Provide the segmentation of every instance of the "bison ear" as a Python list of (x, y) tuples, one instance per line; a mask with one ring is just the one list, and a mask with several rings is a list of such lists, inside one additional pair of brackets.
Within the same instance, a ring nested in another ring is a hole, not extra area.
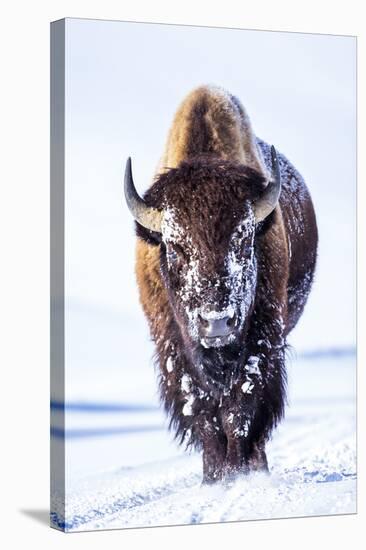
[(161, 244), (162, 240), (162, 234), (159, 232), (152, 231), (146, 228), (139, 223), (135, 221), (135, 228), (136, 236), (138, 237), (148, 244), (152, 245), (153, 246), (158, 246)]

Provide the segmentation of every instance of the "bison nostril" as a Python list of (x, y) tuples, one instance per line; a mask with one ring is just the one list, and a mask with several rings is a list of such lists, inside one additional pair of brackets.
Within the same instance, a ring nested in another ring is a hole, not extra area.
[(209, 322), (206, 318), (205, 320), (199, 313), (198, 317), (200, 322), (203, 327), (207, 328), (209, 326)]
[(227, 326), (230, 327), (231, 327), (235, 326), (236, 320), (236, 316), (234, 312), (233, 316), (228, 318), (226, 322)]

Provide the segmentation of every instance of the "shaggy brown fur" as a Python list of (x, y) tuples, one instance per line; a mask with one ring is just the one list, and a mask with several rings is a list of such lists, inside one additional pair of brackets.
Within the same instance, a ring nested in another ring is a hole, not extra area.
[[(301, 315), (311, 286), (316, 260), (317, 232), (314, 211), (304, 181), (284, 156), (279, 155), (282, 187), (279, 205), (265, 221), (257, 226), (251, 225), (252, 205), (264, 190), (271, 166), (269, 146), (254, 137), (247, 115), (237, 99), (218, 88), (202, 87), (192, 92), (177, 112), (155, 182), (144, 196), (148, 205), (174, 213), (174, 226), (180, 230), (172, 241), (169, 236), (170, 226), (161, 234), (150, 231), (137, 224), (137, 253), (136, 272), (141, 301), (155, 343), (159, 368), (161, 396), (179, 440), (203, 449), (203, 479), (208, 482), (251, 470), (267, 468), (265, 442), (284, 413), (286, 377), (285, 366), (286, 337)], [(201, 345), (191, 313), (208, 304), (220, 311), (228, 307), (230, 300), (240, 309), (239, 300), (245, 301), (245, 313), (233, 342), (222, 347), (208, 349)], [(234, 275), (228, 271), (228, 253), (241, 265), (246, 286), (234, 292), (227, 283)], [(246, 223), (244, 233), (240, 233), (240, 247), (233, 248), (238, 224)], [(190, 286), (189, 281), (195, 273), (192, 266), (199, 266), (199, 278)]]

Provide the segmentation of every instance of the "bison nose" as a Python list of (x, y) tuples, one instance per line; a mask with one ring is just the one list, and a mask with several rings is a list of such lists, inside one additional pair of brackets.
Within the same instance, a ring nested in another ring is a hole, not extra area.
[(203, 336), (207, 338), (218, 338), (228, 336), (234, 331), (235, 326), (236, 322), (236, 317), (234, 313), (232, 316), (224, 315), (226, 316), (219, 316), (219, 313), (214, 316), (210, 315), (199, 314), (199, 320), (201, 331)]

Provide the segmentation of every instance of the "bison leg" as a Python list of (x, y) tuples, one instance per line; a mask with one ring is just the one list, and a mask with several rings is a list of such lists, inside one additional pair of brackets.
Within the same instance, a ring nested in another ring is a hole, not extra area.
[(259, 471), (268, 472), (268, 465), (265, 450), (265, 444), (261, 442), (253, 444), (244, 437), (240, 437), (233, 435), (228, 438), (227, 452), (225, 463), (225, 477), (230, 479), (239, 474), (246, 474), (252, 472)]
[(218, 431), (206, 423), (205, 430), (201, 439), (203, 446), (203, 483), (208, 484), (213, 483), (222, 479), (226, 452), (226, 438), (222, 431)]
[(203, 444), (203, 484), (209, 484), (221, 480), (223, 476), (223, 468), (225, 460), (226, 446), (224, 439), (216, 436), (216, 437), (207, 438)]
[(247, 473), (248, 469), (247, 462), (248, 454), (247, 435), (248, 437), (249, 422), (245, 415), (237, 407), (233, 407), (230, 402), (227, 407), (224, 405), (221, 418), (227, 439), (227, 448), (224, 468), (225, 472), (225, 477), (230, 479), (241, 473)]
[(224, 418), (224, 427), (227, 438), (227, 450), (225, 464), (225, 477), (232, 478), (239, 474), (246, 474), (253, 471), (268, 471), (268, 467), (265, 449), (265, 442), (263, 436), (258, 440), (252, 438), (251, 427), (251, 415), (236, 411), (232, 408), (230, 413), (227, 413)]
[(240, 473), (247, 473), (247, 469), (245, 457), (245, 443), (242, 437), (238, 437), (234, 434), (230, 434), (228, 438), (228, 443), (225, 464), (225, 478), (231, 479)]
[(265, 449), (265, 441), (261, 441), (257, 443), (254, 443), (253, 448), (248, 460), (248, 466), (250, 471), (259, 471), (268, 473), (269, 472), (267, 459)]

